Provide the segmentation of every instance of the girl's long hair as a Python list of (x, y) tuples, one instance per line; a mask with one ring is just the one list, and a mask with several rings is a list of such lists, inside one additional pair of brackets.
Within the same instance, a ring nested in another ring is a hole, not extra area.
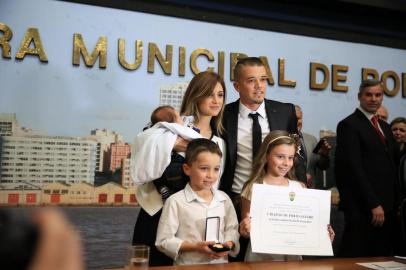
[[(291, 145), (295, 147), (295, 153), (297, 152), (299, 140), (297, 139), (297, 135), (290, 134), (286, 131), (279, 130), (275, 130), (270, 132), (265, 138), (253, 163), (252, 169), (248, 181), (244, 185), (243, 189), (247, 189), (251, 190), (254, 183), (262, 184), (265, 176), (267, 172), (267, 157), (270, 152), (277, 146), (285, 144), (287, 145)], [(294, 166), (288, 171), (286, 176), (291, 180), (296, 178), (294, 171)]]

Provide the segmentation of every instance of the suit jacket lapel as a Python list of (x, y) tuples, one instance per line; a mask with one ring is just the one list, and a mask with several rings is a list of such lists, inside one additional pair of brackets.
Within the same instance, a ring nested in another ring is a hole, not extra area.
[[(378, 121), (380, 125), (384, 135), (386, 139), (386, 148), (388, 151), (388, 153), (392, 153), (395, 152), (395, 147), (394, 140), (392, 140), (393, 135), (392, 131), (387, 123), (379, 119)], [(396, 163), (395, 159), (394, 162), (395, 163)], [(393, 158), (393, 156), (390, 157)]]
[(387, 143), (390, 141), (387, 139), (394, 135), (392, 135), (392, 131), (390, 129), (386, 129), (385, 125), (387, 125), (387, 123), (383, 122), (383, 120), (378, 119), (379, 124), (386, 139)]
[(272, 108), (271, 103), (269, 100), (264, 100), (265, 104), (266, 115), (267, 115), (269, 127), (269, 131), (271, 131), (273, 130), (272, 125), (273, 122), (274, 124), (277, 120), (275, 116), (276, 111), (277, 112), (275, 108)]
[[(381, 147), (385, 148), (385, 146), (382, 142), (371, 121), (366, 117), (364, 113), (363, 113), (358, 109), (356, 109), (356, 112), (355, 112), (360, 120), (360, 122), (364, 127), (364, 128), (370, 135), (369, 137), (374, 139), (376, 145), (380, 145), (378, 146)], [(386, 133), (385, 136), (387, 136)]]
[(227, 117), (227, 122), (226, 120), (227, 126), (224, 128), (227, 130), (228, 136), (227, 134), (228, 144), (229, 152), (232, 163), (233, 164), (235, 164), (236, 157), (237, 151), (237, 137), (238, 127), (239, 105), (239, 100), (235, 101), (237, 102), (232, 103), (232, 105), (230, 108), (229, 113), (224, 117)]

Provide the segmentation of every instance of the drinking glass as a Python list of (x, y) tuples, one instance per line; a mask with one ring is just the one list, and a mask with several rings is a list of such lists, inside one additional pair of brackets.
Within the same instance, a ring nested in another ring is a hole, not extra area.
[(146, 270), (148, 269), (149, 261), (149, 254), (150, 250), (149, 246), (145, 245), (132, 245), (127, 248), (127, 257), (126, 261), (127, 267), (128, 270)]

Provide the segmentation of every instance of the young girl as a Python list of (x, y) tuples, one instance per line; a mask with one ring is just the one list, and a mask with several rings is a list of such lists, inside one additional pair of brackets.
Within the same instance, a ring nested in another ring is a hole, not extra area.
[[(291, 180), (296, 178), (294, 174), (294, 159), (297, 148), (296, 139), (286, 131), (275, 130), (269, 133), (264, 140), (262, 144), (256, 159), (255, 158), (250, 177), (244, 186), (241, 194), (242, 200), (242, 215), (243, 219), (240, 225), (240, 231), (241, 235), (248, 238), (250, 235), (250, 218), (249, 214), (253, 183), (282, 186), (297, 188), (305, 188), (304, 184), (297, 181)], [(250, 243), (245, 256), (245, 261), (259, 261), (270, 260), (277, 261), (300, 260), (302, 259), (300, 255), (289, 255), (273, 254), (253, 253)], [(332, 240), (334, 236), (334, 232), (329, 225), (328, 231)]]
[(212, 241), (206, 241), (205, 236), (207, 218), (218, 218), (218, 241), (224, 246), (228, 247), (233, 255), (238, 254), (239, 248), (238, 241), (239, 237), (237, 216), (230, 198), (225, 193), (214, 188), (216, 182), (220, 173), (220, 167), (222, 154), (217, 144), (207, 139), (195, 139), (188, 144), (185, 160), (183, 167), (185, 174), (189, 176), (190, 180), (184, 189), (169, 197), (165, 203), (159, 223), (157, 234), (156, 247), (170, 257), (174, 259), (174, 264), (196, 264), (219, 263), (227, 262), (228, 251), (216, 252), (209, 247), (216, 243)]

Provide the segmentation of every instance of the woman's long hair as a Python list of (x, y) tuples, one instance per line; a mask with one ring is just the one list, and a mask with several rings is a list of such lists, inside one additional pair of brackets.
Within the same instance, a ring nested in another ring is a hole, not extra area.
[(226, 89), (224, 81), (222, 77), (216, 73), (209, 71), (205, 71), (196, 75), (191, 81), (188, 86), (183, 98), (181, 107), (180, 114), (186, 116), (191, 115), (195, 118), (195, 122), (199, 122), (200, 118), (200, 114), (198, 109), (198, 105), (201, 100), (211, 95), (217, 83), (220, 83), (223, 89), (224, 95), (224, 99), (222, 107), (218, 115), (211, 118), (211, 124), (214, 134), (221, 135), (224, 129), (222, 125), (222, 120), (226, 98)]

